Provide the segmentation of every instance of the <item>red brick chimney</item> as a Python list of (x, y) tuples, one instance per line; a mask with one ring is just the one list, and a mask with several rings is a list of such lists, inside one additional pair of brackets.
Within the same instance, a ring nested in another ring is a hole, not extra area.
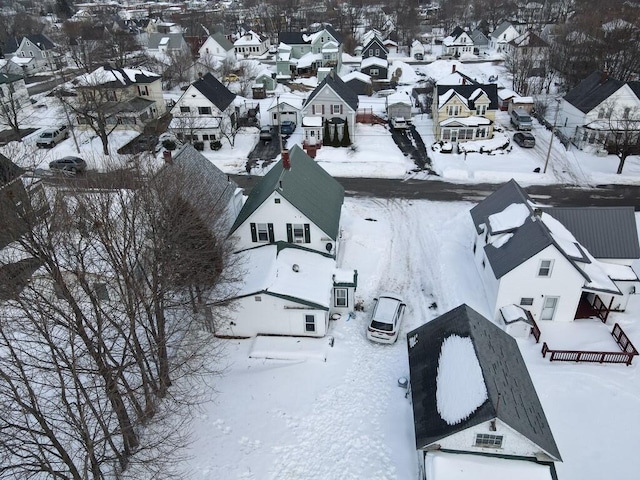
[(285, 149), (281, 151), (281, 156), (283, 164), (283, 168), (289, 171), (291, 167), (289, 155), (289, 151)]
[(456, 71), (456, 64), (454, 64), (456, 63), (452, 64), (452, 73), (455, 73)]
[(602, 73), (600, 84), (604, 84), (608, 79), (608, 71), (604, 70)]
[(172, 164), (172, 152), (169, 150), (164, 150), (163, 152), (163, 156), (165, 163), (170, 164)]

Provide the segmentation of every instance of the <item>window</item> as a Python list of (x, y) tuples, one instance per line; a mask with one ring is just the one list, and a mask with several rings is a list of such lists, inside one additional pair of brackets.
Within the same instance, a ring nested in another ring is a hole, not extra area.
[(628, 119), (629, 117), (630, 112), (630, 108), (629, 107), (625, 107), (623, 113), (623, 119)]
[(139, 97), (140, 96), (148, 96), (149, 94), (148, 90), (148, 86), (144, 85), (146, 86), (138, 86)]
[(304, 243), (304, 226), (301, 224), (293, 224), (293, 239), (294, 243)]
[(520, 304), (522, 306), (532, 306), (533, 304), (534, 299), (530, 297), (523, 297), (522, 299), (521, 297)]
[(380, 49), (378, 48), (376, 49), (375, 50), (375, 55), (378, 56), (380, 55)]
[(460, 106), (456, 105), (452, 105), (447, 107), (448, 109), (448, 115), (451, 116), (458, 116), (460, 113)]
[(276, 204), (280, 204), (281, 200), (280, 198), (274, 198), (274, 203)]
[(541, 260), (540, 263), (539, 267), (538, 276), (543, 277), (550, 277), (551, 275), (553, 264), (553, 260)]
[(449, 140), (451, 135), (450, 133), (450, 129), (443, 129), (442, 132), (442, 140)]
[(482, 116), (486, 114), (487, 109), (487, 105), (477, 105), (476, 108), (476, 115), (480, 115)]
[(477, 128), (476, 133), (476, 138), (485, 138), (486, 136), (486, 132), (485, 128)]
[(260, 242), (267, 242), (269, 238), (268, 237), (268, 228), (267, 224), (263, 223), (258, 223), (256, 224), (257, 230), (257, 240)]
[(473, 248), (473, 252), (475, 255), (477, 248), (477, 241), (478, 240), (474, 241)]
[(501, 448), (503, 439), (503, 435), (480, 434), (476, 434), (475, 445), (477, 447)]
[(200, 115), (210, 115), (211, 113), (211, 107), (198, 107), (198, 111)]
[(205, 141), (209, 141), (209, 135), (207, 134), (202, 134), (202, 140)]
[(334, 303), (335, 307), (348, 307), (348, 296), (347, 289), (345, 288), (335, 288), (334, 291)]
[(256, 302), (261, 302), (261, 296), (255, 296), (254, 298)]
[(109, 295), (107, 288), (106, 283), (103, 283), (98, 282), (94, 283), (94, 292), (98, 301), (100, 302), (104, 301), (108, 301), (110, 300)]
[(375, 68), (371, 68), (370, 71), (370, 76), (379, 76), (380, 72), (379, 73), (379, 69)]
[(181, 106), (180, 108), (180, 112), (183, 113), (190, 113), (190, 107), (188, 106)]
[(332, 113), (335, 114), (339, 114), (340, 112), (340, 106), (339, 104), (336, 104), (332, 105)]
[(316, 331), (315, 320), (315, 316), (311, 314), (306, 314), (305, 317), (305, 332), (314, 332)]

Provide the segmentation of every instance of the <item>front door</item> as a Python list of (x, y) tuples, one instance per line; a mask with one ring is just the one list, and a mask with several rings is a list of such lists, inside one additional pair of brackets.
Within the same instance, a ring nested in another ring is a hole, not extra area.
[(558, 303), (559, 297), (545, 297), (545, 299), (542, 310), (540, 320), (553, 320)]
[(456, 129), (452, 129), (451, 132), (451, 142), (456, 142), (458, 137), (458, 130)]

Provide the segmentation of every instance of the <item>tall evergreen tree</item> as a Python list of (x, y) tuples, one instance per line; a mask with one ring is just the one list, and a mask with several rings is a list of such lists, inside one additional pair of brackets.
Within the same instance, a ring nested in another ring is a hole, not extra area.
[(351, 143), (349, 131), (348, 122), (345, 122), (341, 144), (342, 147), (347, 147), (351, 145)]
[(323, 140), (323, 144), (326, 145), (331, 145), (332, 141), (331, 140), (331, 134), (328, 119), (325, 119), (324, 123)]
[(334, 124), (334, 132), (332, 146), (337, 147), (341, 146), (340, 145), (340, 141), (338, 131), (337, 124)]

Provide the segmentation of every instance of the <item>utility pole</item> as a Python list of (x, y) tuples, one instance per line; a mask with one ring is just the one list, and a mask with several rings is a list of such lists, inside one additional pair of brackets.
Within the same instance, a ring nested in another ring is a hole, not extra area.
[(279, 99), (279, 95), (278, 94), (276, 98), (277, 100), (277, 134), (279, 139), (279, 143), (280, 151), (281, 153), (283, 150), (283, 145), (281, 131), (280, 107)]
[(560, 104), (560, 98), (556, 99), (557, 103), (551, 135), (550, 141), (546, 157), (543, 173), (546, 173), (550, 157), (550, 155), (552, 147), (553, 140), (555, 133), (556, 125), (559, 112)]

